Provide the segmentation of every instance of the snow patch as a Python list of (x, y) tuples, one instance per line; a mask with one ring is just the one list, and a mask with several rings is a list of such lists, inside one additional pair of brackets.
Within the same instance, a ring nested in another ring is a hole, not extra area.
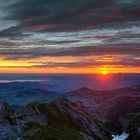
[(124, 132), (120, 135), (115, 135), (117, 136), (113, 135), (112, 134), (113, 139), (111, 140), (126, 140), (128, 138), (129, 134)]

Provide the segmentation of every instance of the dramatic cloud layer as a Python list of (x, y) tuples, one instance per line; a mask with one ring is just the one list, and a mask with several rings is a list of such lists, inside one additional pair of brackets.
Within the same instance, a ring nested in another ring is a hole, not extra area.
[[(78, 68), (87, 67), (95, 67), (101, 65), (107, 65), (121, 67), (140, 67), (140, 1), (138, 0), (45, 0), (5, 0), (0, 0), (0, 56), (3, 61), (26, 61), (32, 65), (28, 67), (45, 68), (65, 67), (69, 68), (74, 67)], [(51, 60), (52, 57), (71, 57), (71, 59), (76, 59), (71, 62), (68, 60), (56, 62)], [(4, 66), (3, 67), (27, 67), (28, 66)], [(46, 62), (42, 61), (41, 57), (47, 57)], [(110, 58), (110, 61), (104, 58)], [(38, 61), (34, 61), (34, 59), (38, 59)]]

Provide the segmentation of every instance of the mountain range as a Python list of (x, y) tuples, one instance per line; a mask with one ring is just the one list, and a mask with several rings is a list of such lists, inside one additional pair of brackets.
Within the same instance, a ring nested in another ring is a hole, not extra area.
[[(4, 84), (3, 87), (0, 84), (0, 102), (1, 100), (0, 109), (0, 139), (3, 140), (115, 140), (114, 136), (120, 135), (124, 133), (128, 134), (127, 140), (140, 140), (140, 85), (131, 86), (112, 90), (100, 90), (92, 89), (85, 87), (67, 92), (62, 93), (50, 91), (45, 88), (38, 87), (33, 85), (30, 82), (25, 84), (21, 83)], [(118, 139), (121, 140), (126, 140), (124, 139)]]

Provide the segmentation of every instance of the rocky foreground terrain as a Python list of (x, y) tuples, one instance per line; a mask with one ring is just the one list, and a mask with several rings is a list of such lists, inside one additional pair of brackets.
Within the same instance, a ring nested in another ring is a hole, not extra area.
[[(113, 140), (112, 135), (122, 134), (124, 132), (129, 134), (128, 140), (140, 140), (140, 86), (133, 86), (120, 89), (108, 91), (104, 91), (92, 90), (87, 88), (83, 88), (66, 93), (62, 94), (56, 100), (56, 97), (53, 101), (47, 102), (38, 102), (30, 103), (26, 105), (10, 105), (6, 103), (0, 103), (0, 140)], [(22, 95), (20, 92), (20, 96)]]

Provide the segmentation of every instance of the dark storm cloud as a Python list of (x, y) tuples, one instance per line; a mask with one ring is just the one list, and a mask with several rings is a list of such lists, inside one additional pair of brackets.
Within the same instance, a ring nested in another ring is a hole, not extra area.
[[(86, 29), (94, 28), (98, 27), (103, 26), (109, 23), (114, 23), (124, 21), (139, 21), (140, 19), (139, 12), (140, 14), (140, 2), (136, 0), (137, 1), (128, 2), (126, 2), (130, 0), (125, 0), (125, 2), (121, 1), (116, 2), (116, 0), (45, 0), (17, 0), (17, 2), (13, 4), (10, 4), (7, 10), (9, 11), (9, 15), (7, 15), (6, 19), (11, 19), (12, 20), (19, 21), (19, 25), (15, 26), (17, 27), (16, 31), (13, 27), (6, 30), (4, 31), (6, 32), (13, 33), (13, 35), (16, 35), (23, 30), (52, 31), (72, 31)], [(5, 33), (3, 32), (2, 31), (1, 35)]]
[[(84, 28), (86, 28), (85, 29), (90, 27), (89, 23), (93, 17), (89, 16), (88, 18), (86, 15), (93, 7), (93, 9), (100, 8), (106, 6), (111, 3), (111, 1), (99, 0), (97, 1), (89, 0), (46, 0), (48, 1), (40, 0), (41, 1), (35, 0), (18, 0), (14, 3), (7, 3), (2, 0), (3, 6), (8, 13), (3, 19), (17, 21), (20, 23), (15, 26), (12, 26), (1, 31), (0, 32), (0, 37), (22, 36), (22, 32), (25, 31), (33, 30), (48, 31), (52, 31), (73, 30), (78, 30)], [(81, 26), (78, 25), (81, 24)]]
[(18, 0), (20, 1), (11, 6), (11, 18), (17, 20), (17, 19), (23, 21), (32, 21), (29, 23), (33, 23), (36, 25), (43, 23), (51, 23), (55, 24), (56, 23), (60, 24), (67, 23), (67, 20), (70, 18), (77, 16), (77, 15), (88, 14), (88, 10), (89, 12), (91, 9), (95, 10), (99, 8), (103, 8), (111, 4), (112, 2), (111, 0), (105, 1), (107, 0), (97, 0), (99, 1), (91, 0), (50, 0), (45, 1), (43, 0), (39, 0), (41, 1), (35, 0)]
[[(12, 26), (1, 31), (0, 32), (0, 37), (23, 36), (22, 32), (27, 31), (36, 31), (40, 32), (53, 31), (73, 31), (89, 29), (93, 28), (110, 27), (109, 23), (110, 24), (115, 24), (110, 26), (118, 26), (118, 22), (122, 25), (123, 22), (128, 22), (132, 21), (128, 24), (136, 24), (132, 22), (134, 22), (140, 21), (140, 15), (139, 17), (140, 9), (140, 2), (137, 0), (127, 0), (123, 1), (109, 0), (45, 0), (17, 0), (13, 3), (1, 0), (3, 4), (2, 8), (4, 7), (5, 11), (7, 11), (7, 15), (5, 15), (4, 19), (7, 20), (17, 21), (18, 25)], [(126, 26), (125, 23), (124, 26)]]
[(102, 45), (96, 46), (84, 46), (79, 48), (79, 47), (61, 48), (53, 48), (55, 49), (49, 48), (40, 47), (32, 48), (22, 48), (18, 49), (18, 48), (13, 49), (9, 48), (4, 49), (0, 49), (0, 55), (4, 55), (6, 60), (26, 59), (24, 58), (29, 59), (46, 56), (56, 57), (69, 56), (77, 57), (80, 56), (82, 57), (87, 56), (95, 56), (99, 55), (99, 56), (104, 54), (113, 55), (132, 55), (130, 56), (135, 57), (139, 56), (140, 52), (140, 48), (139, 45), (137, 45), (133, 46), (128, 44), (129, 45), (122, 46), (118, 45), (114, 45), (100, 46)]

